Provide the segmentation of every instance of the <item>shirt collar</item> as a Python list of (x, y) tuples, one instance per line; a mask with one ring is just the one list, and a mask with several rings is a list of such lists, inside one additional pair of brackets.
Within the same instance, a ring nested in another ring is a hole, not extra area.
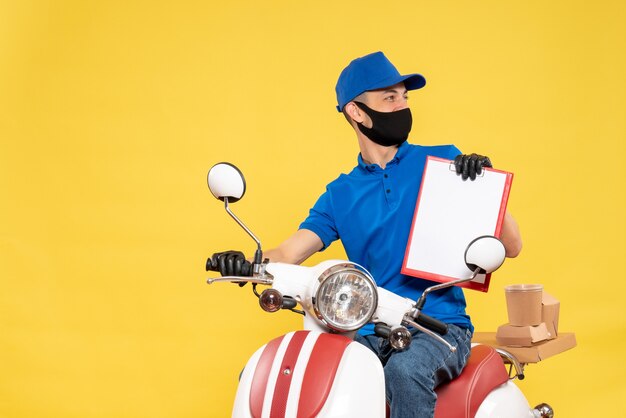
[[(409, 147), (406, 141), (399, 146), (397, 151), (393, 159), (387, 163), (387, 166), (398, 164), (404, 157), (408, 152)], [(369, 164), (365, 163), (362, 157), (361, 153), (359, 153), (358, 158), (358, 166), (362, 169), (368, 172), (383, 171), (378, 164)]]

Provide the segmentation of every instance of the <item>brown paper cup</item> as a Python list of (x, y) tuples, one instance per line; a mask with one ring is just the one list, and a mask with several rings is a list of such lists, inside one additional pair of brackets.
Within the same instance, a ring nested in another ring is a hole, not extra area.
[(505, 291), (509, 323), (515, 326), (534, 326), (541, 324), (542, 314), (542, 298), (543, 286), (539, 284), (518, 284), (505, 287)]

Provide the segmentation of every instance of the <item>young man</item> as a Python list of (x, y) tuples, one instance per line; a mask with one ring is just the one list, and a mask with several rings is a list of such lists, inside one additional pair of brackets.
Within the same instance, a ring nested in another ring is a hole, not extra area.
[[(422, 88), (426, 80), (419, 74), (401, 75), (381, 51), (354, 60), (341, 72), (336, 87), (338, 111), (342, 112), (355, 132), (359, 146), (358, 165), (348, 174), (343, 174), (328, 185), (297, 232), (274, 249), (265, 252), (264, 256), (273, 261), (299, 264), (316, 252), (324, 249), (334, 241), (340, 239), (350, 260), (363, 266), (371, 272), (378, 285), (414, 301), (432, 282), (400, 274), (426, 157), (430, 155), (455, 160), (459, 181), (474, 180), (484, 167), (491, 167), (490, 159), (475, 154), (463, 155), (455, 146), (417, 146), (406, 142), (413, 121), (407, 101), (407, 91)], [(356, 339), (377, 353), (384, 366), (387, 397), (393, 417), (433, 417), (436, 397), (434, 390), (438, 385), (459, 375), (467, 361), (473, 327), (465, 310), (465, 298), (460, 287), (432, 293), (423, 309), (425, 313), (448, 324), (449, 332), (443, 337), (459, 349), (453, 354), (442, 344), (423, 333), (412, 330), (413, 340), (407, 351), (394, 352), (386, 341), (374, 335), (373, 325), (361, 329)], [(516, 222), (506, 213), (501, 236), (508, 257), (515, 257), (521, 251), (521, 240)], [(226, 252), (213, 255), (214, 264), (220, 265), (223, 275), (239, 274), (241, 265), (247, 263), (240, 252)]]

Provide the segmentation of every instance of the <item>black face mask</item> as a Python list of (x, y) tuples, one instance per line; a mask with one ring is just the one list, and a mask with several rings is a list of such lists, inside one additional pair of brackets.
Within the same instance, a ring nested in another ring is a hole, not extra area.
[(356, 122), (358, 129), (366, 136), (374, 142), (380, 145), (388, 147), (393, 146), (398, 146), (407, 140), (410, 131), (412, 126), (412, 116), (409, 108), (391, 112), (379, 112), (371, 109), (361, 102), (353, 102), (363, 111), (369, 116), (372, 121), (372, 128), (367, 128), (361, 123)]

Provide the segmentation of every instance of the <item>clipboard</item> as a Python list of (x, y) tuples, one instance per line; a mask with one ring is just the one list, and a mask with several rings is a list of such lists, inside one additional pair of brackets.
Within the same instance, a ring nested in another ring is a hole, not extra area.
[[(443, 283), (462, 278), (469, 278), (472, 273), (465, 263), (465, 250), (470, 242), (480, 236), (487, 235), (500, 236), (513, 177), (513, 173), (483, 167), (483, 172), (473, 181), (469, 180), (463, 181), (456, 173), (453, 161), (430, 156), (427, 157), (402, 269), (403, 274)], [(474, 280), (460, 285), (461, 287), (488, 292), (491, 274), (477, 276)]]

